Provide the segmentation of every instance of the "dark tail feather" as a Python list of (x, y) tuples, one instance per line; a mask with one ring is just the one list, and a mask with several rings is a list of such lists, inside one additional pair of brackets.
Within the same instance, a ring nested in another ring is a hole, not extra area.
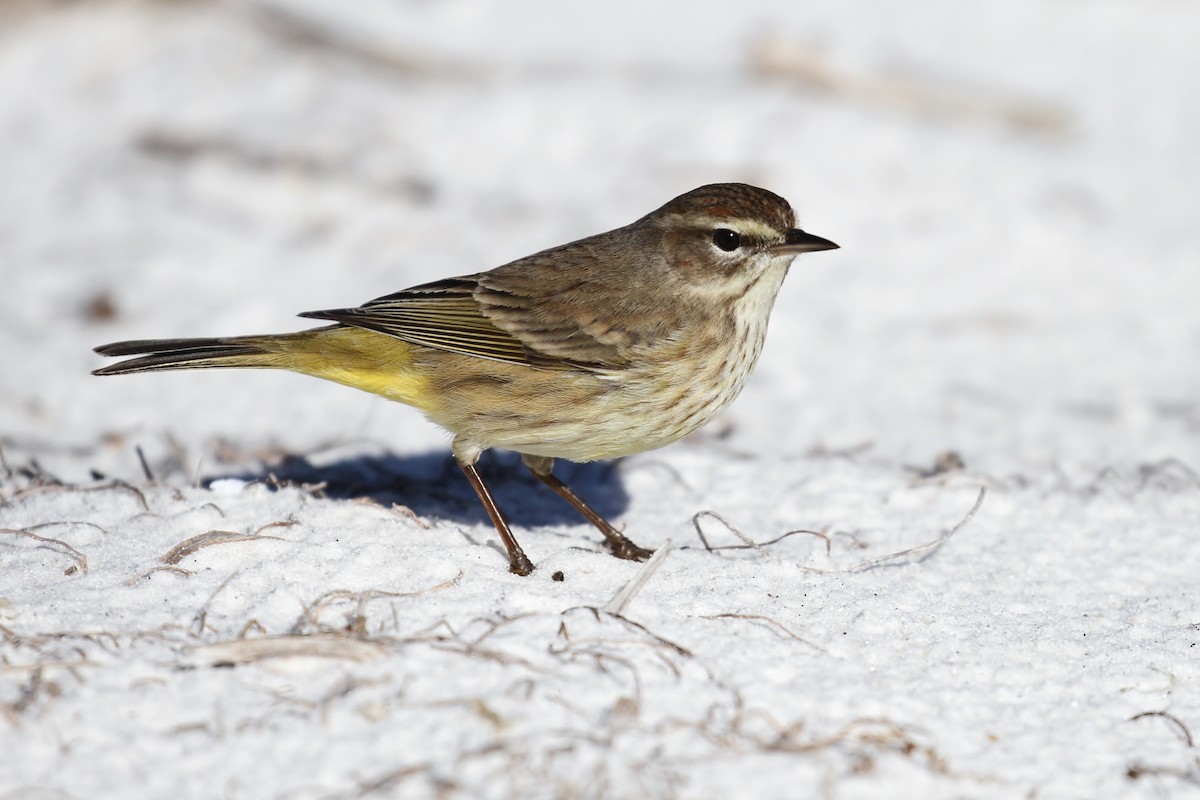
[(93, 375), (110, 375), (163, 370), (209, 368), (254, 367), (280, 367), (280, 353), (267, 348), (263, 343), (271, 337), (238, 337), (228, 338), (150, 340), (137, 340), (112, 343), (95, 348), (95, 352), (105, 356), (141, 356), (95, 370)]

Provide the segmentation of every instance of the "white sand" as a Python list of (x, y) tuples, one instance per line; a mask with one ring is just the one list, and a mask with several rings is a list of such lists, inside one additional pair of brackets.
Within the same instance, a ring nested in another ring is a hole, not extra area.
[[(590, 13), (552, 2), (22, 3), (0, 6), (0, 494), (0, 798), (682, 797), (1150, 798), (1200, 796), (1200, 159), (1200, 6), (1182, 2), (847, 3), (791, 9), (783, 4), (607, 3)], [(348, 306), (436, 277), (467, 273), (630, 221), (696, 184), (744, 180), (788, 196), (806, 228), (844, 247), (798, 259), (780, 296), (760, 368), (734, 407), (698, 437), (615, 465), (560, 465), (559, 472), (645, 546), (675, 545), (618, 617), (600, 610), (644, 567), (606, 556), (593, 531), (502, 453), (483, 465), (537, 570), (529, 579), (510, 575), (496, 536), (448, 455), (448, 437), (407, 408), (295, 375), (223, 372), (94, 379), (92, 346), (120, 339), (298, 330), (297, 311)], [(983, 506), (939, 550), (871, 563), (941, 536), (966, 517), (984, 486)], [(805, 530), (761, 549), (705, 550), (692, 518), (715, 548)], [(922, 477), (949, 450), (966, 468)]]

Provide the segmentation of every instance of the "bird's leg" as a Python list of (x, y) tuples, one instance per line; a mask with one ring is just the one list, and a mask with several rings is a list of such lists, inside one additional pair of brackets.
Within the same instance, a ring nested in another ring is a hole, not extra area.
[(552, 473), (553, 459), (522, 454), (522, 460), (537, 478), (569, 503), (603, 534), (613, 555), (619, 558), (636, 561), (644, 561), (652, 555), (653, 551), (638, 546), (625, 536), (588, 505), (572, 490)]
[(535, 568), (516, 540), (503, 514), (476, 469), (475, 462), (478, 457), (477, 453), (469, 460), (459, 457), (456, 453), (456, 460), (474, 489), (488, 514), (506, 549), (510, 560), (510, 571), (521, 576), (528, 576)]

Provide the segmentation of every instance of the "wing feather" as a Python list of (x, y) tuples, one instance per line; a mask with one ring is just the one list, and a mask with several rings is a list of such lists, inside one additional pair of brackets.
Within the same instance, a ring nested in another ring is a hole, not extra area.
[(470, 278), (458, 278), (423, 285), (373, 300), (357, 308), (307, 312), (301, 317), (329, 320), (386, 334), (414, 344), (486, 359), (546, 368), (580, 369), (583, 365), (539, 354), (515, 336), (499, 327), (487, 317), (473, 293), (479, 284)]
[(614, 267), (628, 261), (629, 248), (639, 251), (637, 244), (601, 235), (538, 253), (484, 273), (427, 283), (373, 300), (357, 308), (303, 313), (299, 316), (327, 320), (380, 332), (415, 344), (476, 357), (546, 369), (579, 370), (606, 372), (628, 368), (645, 348), (678, 337), (685, 312), (672, 285), (664, 284), (660, 271)]

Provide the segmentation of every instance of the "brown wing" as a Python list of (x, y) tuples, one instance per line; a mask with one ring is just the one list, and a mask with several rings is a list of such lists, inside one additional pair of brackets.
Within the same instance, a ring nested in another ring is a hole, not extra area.
[[(550, 369), (612, 370), (627, 367), (639, 345), (671, 336), (679, 330), (679, 319), (669, 287), (650, 285), (642, 270), (629, 271), (626, 259), (609, 244), (613, 239), (603, 234), (539, 253), (484, 273), (432, 282), (373, 300), (358, 308), (303, 313), (299, 316), (334, 321), (387, 334), (412, 343), (477, 357)], [(613, 265), (626, 264), (619, 272)]]
[(530, 353), (523, 343), (494, 324), (483, 315), (480, 304), (472, 297), (478, 283), (472, 278), (457, 278), (426, 284), (373, 300), (357, 308), (304, 312), (301, 317), (336, 321), (343, 324), (376, 331), (416, 344), (482, 358), (513, 363), (531, 364)]
[(628, 227), (539, 253), (476, 276), (478, 287), (474, 294), (488, 319), (540, 355), (598, 369), (621, 369), (640, 359), (650, 347), (679, 337), (686, 318), (694, 313), (674, 271), (652, 262), (664, 260), (661, 238), (657, 233)]

